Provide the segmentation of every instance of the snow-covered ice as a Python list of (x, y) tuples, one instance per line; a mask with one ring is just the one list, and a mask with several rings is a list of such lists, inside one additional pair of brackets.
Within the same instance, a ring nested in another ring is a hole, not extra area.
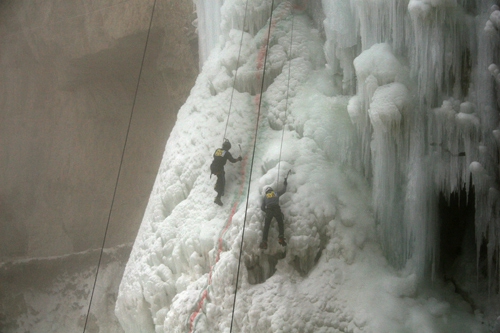
[[(456, 282), (435, 278), (439, 252), (437, 200), (440, 192), (449, 195), (469, 182), (468, 173), (473, 173), (478, 211), (498, 199), (487, 180), (495, 169), (487, 155), (493, 149), (482, 128), (481, 97), (468, 98), (463, 86), (449, 78), (465, 80), (466, 74), (457, 63), (456, 53), (471, 45), (465, 27), (458, 27), (466, 17), (454, 1), (408, 1), (405, 7), (389, 1), (323, 1), (325, 34), (309, 16), (307, 2), (276, 1), (270, 20), (271, 0), (227, 0), (222, 3), (199, 0), (197, 10), (220, 11), (220, 34), (185, 105), (169, 138), (151, 197), (122, 281), (115, 311), (125, 332), (236, 332), (486, 332), (490, 329), (483, 314), (456, 292)], [(264, 217), (260, 207), (263, 186), (280, 187), (289, 170), (288, 189), (281, 199), (288, 245), (286, 253), (278, 244), (276, 223), (271, 226), (268, 251), (259, 250)], [(208, 175), (213, 151), (221, 145), (224, 134), (232, 142), (232, 155), (244, 157), (242, 163), (226, 164), (226, 192), (223, 208), (213, 204), (215, 178)], [(496, 223), (489, 214), (477, 228), (484, 236)], [(498, 240), (490, 233), (490, 245), (498, 251)], [(344, 11), (351, 20), (339, 20), (338, 10)], [(495, 26), (495, 16), (491, 13), (490, 26)], [(437, 29), (432, 39), (427, 36), (432, 29)], [(493, 252), (488, 260), (494, 270)], [(474, 79), (467, 89), (474, 89)]]
[[(128, 244), (103, 251), (99, 277), (95, 286), (96, 270), (95, 264), (99, 257), (101, 250), (91, 250), (69, 255), (20, 260), (12, 262), (0, 264), (0, 293), (2, 300), (0, 307), (0, 332), (81, 332), (86, 322), (86, 332), (95, 332), (99, 330), (111, 333), (124, 333), (114, 315), (114, 307), (118, 289), (123, 270), (132, 245)], [(94, 302), (89, 310), (89, 298), (95, 287)]]

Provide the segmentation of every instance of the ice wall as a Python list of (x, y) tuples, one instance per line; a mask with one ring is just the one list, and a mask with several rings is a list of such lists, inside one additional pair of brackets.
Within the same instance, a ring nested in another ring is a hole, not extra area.
[(326, 39), (325, 50), (330, 68), (342, 76), (344, 92), (356, 91), (349, 104), (351, 119), (357, 127), (362, 144), (360, 159), (366, 176), (373, 181), (373, 198), (383, 244), (391, 261), (402, 268), (410, 258), (416, 272), (428, 272), (438, 259), (437, 227), (439, 223), (436, 213), (439, 192), (447, 196), (464, 188), (469, 189), (471, 181), (476, 193), (476, 239), (478, 251), (483, 243), (488, 243), (490, 270), (498, 272), (491, 258), (498, 255), (499, 244), (497, 211), (498, 165), (497, 151), (498, 105), (495, 95), (497, 88), (494, 83), (498, 70), (494, 63), (498, 57), (498, 8), (489, 1), (334, 1), (322, 0), (325, 16), (324, 24)]
[[(342, 92), (354, 96), (348, 105), (351, 119), (358, 129), (360, 148), (353, 141), (350, 148), (359, 152), (352, 164), (363, 171), (373, 185), (373, 196), (380, 233), (387, 255), (396, 266), (404, 267), (409, 259), (413, 269), (423, 276), (431, 275), (439, 259), (439, 240), (438, 198), (441, 192), (447, 197), (456, 192), (473, 187), (475, 194), (476, 220), (476, 242), (478, 261), (480, 247), (487, 244), (490, 275), (500, 273), (493, 259), (499, 252), (497, 212), (498, 170), (497, 148), (499, 143), (497, 94), (499, 71), (495, 61), (499, 55), (499, 11), (492, 1), (354, 1), (346, 0), (336, 1), (322, 0), (325, 20), (317, 23), (325, 32), (325, 52), (328, 68), (342, 78)], [(254, 34), (255, 26), (262, 26), (262, 10), (266, 10), (266, 1), (249, 1), (251, 17), (244, 18), (246, 2), (226, 1), (223, 7), (239, 14), (222, 24), (224, 31), (229, 31), (230, 27), (243, 28)], [(392, 89), (392, 96), (386, 92), (398, 85), (406, 87), (399, 94)]]
[[(120, 288), (116, 312), (126, 332), (204, 331), (228, 331), (240, 250), (244, 250), (236, 320), (240, 332), (263, 332), (294, 329), (300, 332), (336, 331), (369, 332), (455, 332), (462, 326), (481, 333), (470, 307), (452, 291), (451, 302), (432, 297), (419, 289), (425, 280), (434, 275), (439, 256), (439, 195), (448, 196), (474, 184), (476, 195), (476, 230), (481, 247), (483, 235), (489, 237), (490, 276), (495, 272), (494, 253), (498, 249), (494, 214), (495, 192), (490, 189), (492, 176), (496, 174), (496, 153), (493, 92), (496, 87), (487, 67), (495, 76), (494, 47), (496, 14), (491, 16), (481, 3), (444, 1), (322, 1), (324, 18), (312, 24), (307, 1), (275, 1), (275, 19), (269, 20), (270, 0), (225, 0), (221, 7), (220, 35), (206, 62), (189, 99), (180, 111), (178, 121), (168, 143), (151, 198)], [(207, 176), (212, 151), (221, 141), (229, 105), (233, 105), (227, 136), (244, 147), (241, 152), (249, 163), (257, 106), (262, 101), (264, 111), (257, 136), (256, 158), (251, 181), (248, 166), (227, 166), (229, 205), (221, 210), (212, 203), (213, 184)], [(278, 245), (265, 254), (258, 249), (263, 215), (258, 209), (260, 190), (265, 184), (277, 185), (276, 174), (293, 167), (295, 184), (281, 202), (287, 219), (286, 235), (290, 241), (285, 260), (280, 261)], [(285, 130), (284, 166), (278, 164), (280, 130)], [(259, 91), (267, 40), (269, 47), (262, 97)], [(490, 94), (480, 89), (482, 80), (491, 81)], [(291, 13), (298, 14), (292, 36)], [(248, 198), (249, 207), (240, 205)], [(246, 185), (252, 190), (246, 198)], [(248, 213), (248, 226), (242, 227)], [(243, 229), (246, 235), (240, 249)]]
[(217, 43), (220, 35), (220, 27), (221, 13), (220, 9), (223, 3), (223, 0), (215, 0), (211, 1), (201, 0), (194, 0), (195, 8), (197, 15), (195, 26), (197, 27), (199, 39), (198, 46), (199, 44), (199, 59), (200, 69)]
[[(193, 0), (195, 5), (197, 16), (196, 24), (199, 37), (199, 54), (200, 70), (212, 51), (220, 40), (221, 34), (227, 35), (232, 29), (244, 30), (254, 35), (265, 23), (272, 3), (264, 0), (243, 2), (236, 1), (212, 0)], [(282, 1), (276, 1), (277, 4)]]

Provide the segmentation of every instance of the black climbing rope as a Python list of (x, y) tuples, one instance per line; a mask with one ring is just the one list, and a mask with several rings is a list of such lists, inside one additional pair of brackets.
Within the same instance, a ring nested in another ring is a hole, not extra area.
[(243, 243), (248, 209), (250, 192), (250, 187), (252, 176), (253, 167), (255, 156), (257, 140), (257, 136), (259, 127), (259, 121), (261, 113), (262, 95), (264, 87), (265, 74), (271, 30), (272, 24), (274, 5), (274, 0), (272, 0), (271, 7), (271, 12), (269, 22), (269, 26), (267, 36), (267, 42), (262, 75), (260, 96), (259, 100), (257, 118), (254, 137), (252, 157), (250, 165), (250, 173), (248, 182), (249, 184), (247, 192), (247, 196), (245, 210), (241, 240), (236, 279), (235, 289), (232, 312), (231, 318), (230, 333), (231, 333), (233, 328), (234, 314), (235, 309), (238, 286), (242, 255), (243, 251)]
[(131, 126), (131, 123), (135, 107), (136, 102), (143, 68), (145, 60), (145, 57), (150, 35), (152, 24), (154, 14), (156, 5), (156, 0), (155, 0), (153, 4), (149, 26), (144, 49), (137, 83), (133, 102), (128, 124), (124, 145), (122, 151), (120, 163), (115, 185), (111, 204), (109, 212), (101, 248), (94, 281), (91, 295), (84, 325), (83, 332), (84, 333), (86, 329), (90, 313), (93, 298), (95, 291), (100, 267), (103, 255), (105, 243), (109, 227), (112, 212), (115, 200), (118, 185), (121, 173), (127, 144)]
[(233, 81), (233, 85), (231, 94), (229, 107), (228, 114), (225, 127), (223, 138), (224, 140), (226, 137), (227, 129), (231, 112), (232, 106), (233, 97), (234, 93), (237, 76), (239, 66), (242, 47), (244, 35), (244, 31), (246, 22), (248, 5), (248, 0), (246, 2), (244, 19), (243, 22), (240, 44), (235, 73)]

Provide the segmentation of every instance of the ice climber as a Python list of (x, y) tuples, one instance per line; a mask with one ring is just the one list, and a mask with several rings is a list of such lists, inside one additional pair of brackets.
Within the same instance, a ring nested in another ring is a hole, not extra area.
[(279, 197), (286, 192), (287, 184), (287, 176), (284, 181), (284, 187), (282, 191), (275, 192), (272, 187), (268, 186), (265, 187), (265, 192), (261, 206), (261, 210), (265, 212), (265, 221), (262, 241), (260, 245), (260, 249), (267, 249), (268, 244), (267, 243), (268, 236), (270, 224), (273, 218), (277, 220), (279, 232), (278, 241), (280, 245), (285, 246), (287, 245), (284, 235), (284, 223), (283, 218), (284, 216), (280, 208), (279, 201)]
[(221, 198), (224, 194), (225, 182), (225, 174), (224, 167), (228, 159), (232, 163), (243, 160), (240, 155), (236, 160), (229, 151), (231, 147), (230, 141), (225, 138), (221, 148), (216, 149), (213, 155), (213, 161), (210, 167), (211, 173), (217, 176), (217, 180), (215, 186), (215, 190), (218, 194), (213, 202), (221, 206), (223, 205)]

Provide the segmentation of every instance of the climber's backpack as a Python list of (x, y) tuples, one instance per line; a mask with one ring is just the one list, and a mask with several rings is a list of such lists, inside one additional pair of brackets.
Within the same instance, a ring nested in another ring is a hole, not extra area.
[(211, 174), (215, 174), (216, 175), (223, 171), (225, 163), (225, 154), (228, 152), (223, 149), (219, 148), (214, 152), (213, 156), (214, 158), (210, 166)]

